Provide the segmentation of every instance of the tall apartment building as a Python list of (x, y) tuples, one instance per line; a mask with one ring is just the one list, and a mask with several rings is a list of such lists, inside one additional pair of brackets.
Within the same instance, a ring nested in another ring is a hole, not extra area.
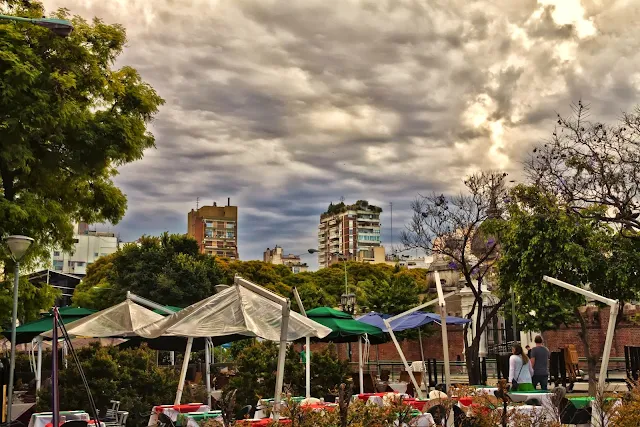
[(308, 265), (302, 262), (300, 256), (291, 254), (283, 254), (283, 248), (276, 245), (273, 249), (268, 248), (263, 254), (263, 261), (269, 263), (277, 265), (284, 265), (290, 268), (294, 274), (306, 271), (308, 270)]
[(113, 232), (101, 232), (89, 229), (88, 223), (80, 223), (74, 225), (74, 248), (68, 252), (58, 248), (53, 249), (51, 255), (53, 271), (61, 273), (79, 275), (85, 275), (87, 267), (100, 257), (114, 253), (118, 250), (118, 240), (116, 236)]
[(227, 206), (219, 206), (214, 202), (213, 206), (203, 206), (188, 213), (188, 228), (187, 235), (196, 239), (199, 245), (201, 253), (223, 257), (235, 260), (239, 258), (237, 244), (238, 222), (238, 207), (230, 205), (230, 200), (229, 198)]
[(374, 249), (381, 246), (380, 233), (381, 226), (380, 219), (381, 208), (371, 205), (367, 201), (361, 200), (352, 205), (346, 205), (342, 202), (336, 205), (330, 204), (328, 210), (320, 216), (320, 221), (318, 235), (318, 255), (319, 267), (327, 267), (340, 259), (359, 260), (372, 263), (375, 259)]

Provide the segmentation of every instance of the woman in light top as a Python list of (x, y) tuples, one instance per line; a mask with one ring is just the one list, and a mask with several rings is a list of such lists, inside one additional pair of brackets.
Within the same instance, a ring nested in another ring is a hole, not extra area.
[(530, 364), (528, 356), (524, 352), (522, 346), (518, 344), (513, 344), (512, 353), (509, 360), (509, 382), (511, 385), (514, 379), (518, 384), (517, 389), (510, 391), (530, 391), (534, 390), (532, 382), (533, 369)]

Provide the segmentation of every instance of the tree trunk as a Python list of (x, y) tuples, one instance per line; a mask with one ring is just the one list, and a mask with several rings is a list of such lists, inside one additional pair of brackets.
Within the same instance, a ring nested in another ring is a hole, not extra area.
[(586, 319), (581, 314), (577, 308), (574, 311), (578, 318), (581, 327), (580, 338), (583, 344), (585, 351), (585, 356), (587, 360), (587, 372), (589, 379), (589, 392), (590, 396), (596, 396), (597, 386), (596, 375), (597, 377), (597, 363), (598, 357), (592, 355), (588, 338), (587, 323)]

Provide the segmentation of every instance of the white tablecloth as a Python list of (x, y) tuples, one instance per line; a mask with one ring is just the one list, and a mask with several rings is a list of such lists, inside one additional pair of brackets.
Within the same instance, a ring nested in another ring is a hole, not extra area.
[[(436, 426), (433, 416), (429, 413), (425, 413), (411, 420), (410, 424), (403, 423), (401, 427), (409, 427), (407, 426), (416, 427), (432, 427)], [(397, 421), (393, 424), (396, 426), (400, 423)]]
[(538, 422), (545, 421), (550, 422), (554, 421), (554, 413), (552, 409), (544, 406), (520, 405), (522, 406), (511, 407), (507, 409), (510, 416), (509, 423), (510, 426), (521, 426), (523, 419), (518, 422), (518, 416), (520, 413), (524, 417), (529, 417), (525, 419), (532, 422)]
[[(196, 420), (192, 418), (187, 415), (187, 427), (200, 427), (200, 426)], [(222, 415), (218, 417), (212, 418), (208, 418), (207, 421), (214, 420), (222, 424), (223, 420)]]
[[(30, 419), (29, 427), (45, 427), (47, 424), (52, 422), (53, 413), (49, 412), (44, 412), (42, 413), (33, 413)], [(89, 421), (90, 417), (88, 413), (84, 412), (80, 412), (75, 414), (73, 419), (78, 419), (82, 420)], [(68, 422), (72, 418), (63, 413), (60, 417), (65, 417)]]
[[(167, 405), (167, 407), (162, 408), (161, 412), (168, 416), (174, 423), (177, 421), (178, 416), (181, 412), (173, 408), (173, 405)], [(156, 409), (158, 407), (153, 407), (151, 415), (149, 421), (148, 426), (153, 426), (157, 425), (158, 421), (158, 413)], [(211, 408), (207, 405), (202, 405), (197, 409), (189, 412), (209, 412)]]
[(539, 400), (541, 404), (545, 404), (545, 402), (550, 402), (550, 399), (553, 394), (551, 393), (537, 393), (517, 392), (509, 393), (509, 395), (514, 402), (524, 402), (529, 399), (535, 399)]

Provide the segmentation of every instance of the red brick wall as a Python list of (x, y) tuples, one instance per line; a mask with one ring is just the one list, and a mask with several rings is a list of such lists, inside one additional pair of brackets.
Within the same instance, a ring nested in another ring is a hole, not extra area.
[[(629, 318), (636, 312), (631, 312), (624, 316), (623, 320), (616, 326), (611, 354), (612, 357), (624, 357), (624, 346), (640, 346), (640, 325)], [(600, 310), (591, 309), (587, 312), (587, 316), (590, 320), (587, 332), (589, 344), (593, 353), (602, 354), (608, 326), (610, 308), (604, 308)], [(568, 327), (563, 326), (559, 329), (555, 331), (549, 331), (542, 334), (547, 346), (552, 350), (556, 350), (569, 344), (575, 344), (579, 356), (584, 358), (585, 354), (584, 347), (580, 338), (581, 329), (579, 324), (575, 324)]]
[[(611, 355), (613, 357), (624, 357), (624, 346), (640, 346), (640, 323), (632, 320), (635, 310), (626, 314), (615, 330), (614, 340)], [(592, 350), (600, 355), (603, 349), (609, 318), (609, 307), (599, 310), (589, 309), (587, 316), (590, 320), (588, 330), (589, 342)], [(552, 350), (556, 350), (569, 344), (575, 344), (579, 356), (584, 358), (585, 354), (580, 338), (580, 328), (579, 323), (568, 327), (562, 326), (557, 330), (543, 333), (546, 345)], [(434, 332), (428, 336), (423, 336), (423, 345), (426, 358), (443, 359), (441, 335), (440, 329), (434, 328)], [(462, 361), (463, 350), (463, 328), (459, 326), (448, 326), (449, 354), (450, 360), (455, 361), (459, 355)], [(392, 341), (377, 346), (372, 345), (370, 349), (369, 361), (376, 361), (378, 353), (381, 361), (400, 361), (399, 355)], [(408, 361), (420, 360), (420, 349), (418, 340), (404, 340), (399, 343)], [(347, 359), (347, 344), (338, 344), (337, 349), (341, 359)], [(352, 362), (358, 362), (358, 342), (351, 344), (352, 352)], [(312, 351), (325, 347), (327, 344), (312, 344)]]

